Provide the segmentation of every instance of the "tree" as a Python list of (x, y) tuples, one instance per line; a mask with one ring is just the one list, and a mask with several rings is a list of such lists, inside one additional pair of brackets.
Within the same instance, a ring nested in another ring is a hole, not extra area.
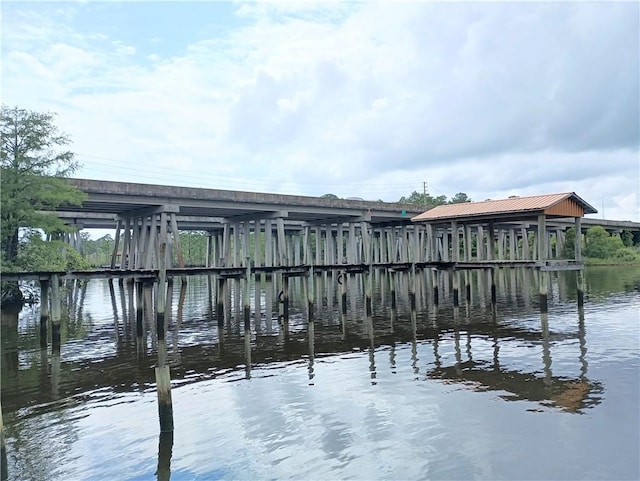
[(463, 192), (458, 192), (460, 193), (455, 194), (448, 203), (450, 204), (463, 203), (472, 202), (472, 201), (468, 196), (467, 194)]
[(434, 197), (427, 193), (420, 193), (416, 191), (413, 191), (410, 196), (406, 197), (402, 196), (399, 200), (400, 203), (406, 203), (420, 205), (428, 208), (437, 206), (438, 205), (443, 205), (447, 203), (447, 197), (444, 195)]
[(19, 235), (22, 228), (33, 229), (41, 229), (47, 232), (68, 231), (62, 220), (52, 214), (43, 211), (52, 210), (63, 204), (78, 205), (84, 200), (84, 194), (67, 182), (65, 178), (72, 174), (79, 167), (72, 152), (63, 148), (71, 141), (66, 134), (60, 133), (54, 122), (55, 113), (40, 113), (2, 105), (0, 130), (1, 138), (0, 169), (1, 190), (0, 195), (2, 205), (1, 218), (1, 234), (3, 258), (10, 263), (14, 261), (18, 255)]
[(321, 198), (334, 199), (338, 199), (340, 198), (336, 195), (331, 193), (327, 193), (322, 195)]
[(617, 235), (611, 236), (609, 234), (602, 226), (593, 226), (588, 229), (586, 233), (586, 246), (584, 251), (585, 257), (600, 258), (608, 258), (615, 257), (619, 250), (621, 250), (624, 246), (623, 242)]

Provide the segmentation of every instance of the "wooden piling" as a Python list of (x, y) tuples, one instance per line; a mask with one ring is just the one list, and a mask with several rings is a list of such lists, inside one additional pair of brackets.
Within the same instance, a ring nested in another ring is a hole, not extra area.
[(245, 364), (245, 379), (251, 379), (251, 332), (249, 328), (245, 328), (244, 333), (244, 342)]
[(170, 369), (168, 365), (155, 367), (155, 375), (157, 387), (158, 405), (158, 412), (161, 432), (170, 432), (174, 430), (173, 414), (170, 379)]
[(341, 308), (341, 313), (346, 316), (347, 310), (347, 295), (346, 291), (347, 275), (345, 271), (341, 271), (338, 277), (338, 282), (340, 285), (341, 302), (340, 300)]
[(52, 347), (59, 350), (61, 340), (60, 333), (61, 311), (60, 282), (59, 275), (55, 274), (51, 276), (51, 311), (52, 333)]
[(309, 273), (307, 279), (307, 298), (308, 320), (310, 323), (313, 319), (314, 311), (314, 302), (315, 280), (315, 276), (313, 266), (310, 266)]
[(313, 380), (315, 376), (314, 373), (315, 344), (314, 321), (310, 320), (307, 327), (308, 337), (309, 362), (308, 367), (308, 383), (310, 386), (314, 384)]
[[(249, 255), (246, 258), (246, 267), (244, 283), (243, 300), (243, 309), (244, 327), (245, 331), (250, 330), (250, 311), (251, 309), (250, 292), (251, 268)], [(260, 302), (257, 298), (255, 302)]]
[(40, 281), (40, 286), (41, 290), (40, 297), (41, 300), (40, 305), (40, 348), (47, 348), (47, 326), (49, 319), (49, 279), (44, 279)]

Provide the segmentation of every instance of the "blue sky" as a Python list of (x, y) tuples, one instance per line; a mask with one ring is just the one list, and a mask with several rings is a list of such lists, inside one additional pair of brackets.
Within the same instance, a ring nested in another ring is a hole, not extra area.
[(77, 177), (309, 195), (333, 194), (394, 201), (427, 184), (431, 193), (451, 196), (463, 190), (475, 200), (573, 190), (611, 218), (639, 220), (639, 102), (640, 15), (638, 3), (557, 2), (553, 3), (313, 2), (84, 2), (2, 2), (2, 103), (39, 111), (56, 111), (59, 126), (73, 138), (72, 147), (83, 166)]

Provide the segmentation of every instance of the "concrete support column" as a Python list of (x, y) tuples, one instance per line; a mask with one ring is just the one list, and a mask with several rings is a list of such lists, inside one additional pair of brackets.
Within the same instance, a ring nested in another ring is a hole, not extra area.
[(523, 227), (522, 229), (521, 227), (522, 247), (522, 260), (528, 260), (531, 258), (530, 251), (529, 243), (528, 232), (527, 228)]
[(493, 260), (495, 256), (495, 233), (494, 226), (493, 222), (489, 222), (489, 229), (487, 241), (487, 260)]
[(310, 227), (306, 226), (305, 225), (303, 233), (303, 263), (306, 265), (311, 265), (313, 258), (312, 254), (310, 251)]
[(288, 265), (288, 261), (286, 251), (286, 239), (284, 225), (284, 220), (282, 217), (278, 217), (276, 221), (277, 225), (277, 237), (278, 249), (279, 265), (284, 266)]
[[(459, 234), (458, 225), (456, 221), (452, 221), (451, 224), (452, 246), (451, 255), (451, 259), (454, 263), (459, 261), (460, 245), (459, 243), (460, 239)], [(453, 275), (453, 299), (454, 307), (458, 307), (459, 305), (460, 274), (458, 270), (454, 268)]]
[(515, 229), (511, 228), (510, 230), (509, 228), (509, 259), (513, 261), (517, 259), (518, 258), (517, 245), (517, 235)]
[(565, 242), (565, 232), (561, 228), (557, 228), (559, 229), (556, 229), (556, 246), (555, 257), (559, 259), (563, 257), (563, 254)]
[(477, 227), (476, 248), (476, 254), (477, 260), (485, 260), (485, 250), (484, 229), (481, 225)]
[(337, 228), (337, 264), (343, 264), (345, 260), (344, 248), (344, 244), (343, 229), (342, 223), (338, 223)]
[(541, 213), (538, 217), (538, 222), (537, 237), (538, 241), (537, 250), (538, 257), (537, 258), (538, 261), (545, 261), (547, 258), (547, 247), (546, 224), (546, 215)]
[(314, 228), (315, 242), (315, 265), (322, 265), (322, 237), (321, 228), (318, 226)]
[(354, 264), (357, 262), (356, 257), (356, 249), (357, 245), (355, 227), (355, 223), (349, 223), (348, 240), (348, 254), (347, 256), (349, 264)]
[(273, 237), (272, 222), (270, 219), (266, 219), (265, 222), (265, 266), (269, 267), (273, 267)]

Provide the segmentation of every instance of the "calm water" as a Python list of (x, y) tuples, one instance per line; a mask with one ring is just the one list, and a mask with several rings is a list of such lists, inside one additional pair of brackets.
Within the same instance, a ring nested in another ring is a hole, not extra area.
[(167, 346), (171, 369), (175, 432), (173, 438), (159, 435), (154, 373), (158, 353), (151, 312), (145, 312), (142, 336), (136, 334), (135, 310), (127, 292), (116, 284), (112, 293), (107, 281), (93, 281), (73, 291), (63, 318), (61, 356), (40, 348), (39, 309), (24, 308), (18, 317), (2, 314), (2, 405), (7, 441), (9, 479), (23, 480), (362, 479), (640, 479), (640, 268), (593, 268), (586, 271), (587, 291), (584, 318), (579, 315), (575, 299), (575, 279), (571, 273), (553, 277), (548, 320), (539, 315), (534, 277), (515, 270), (498, 275), (498, 305), (493, 315), (485, 277), (473, 275), (472, 305), (453, 310), (450, 288), (440, 294), (441, 304), (437, 310), (430, 304), (428, 283), (418, 284), (418, 312), (408, 310), (408, 278), (397, 275), (397, 309), (391, 309), (390, 280), (375, 275), (372, 318), (365, 317), (361, 277), (348, 280), (347, 315), (341, 315), (338, 279), (329, 275), (315, 286), (315, 321), (308, 325), (303, 281), (291, 280), (292, 300), (288, 335), (278, 318), (277, 289), (262, 282), (258, 287), (260, 303), (252, 306), (251, 330), (245, 334), (239, 286), (230, 290), (225, 325), (221, 330), (211, 315), (206, 278), (191, 278), (184, 292), (174, 286)]

